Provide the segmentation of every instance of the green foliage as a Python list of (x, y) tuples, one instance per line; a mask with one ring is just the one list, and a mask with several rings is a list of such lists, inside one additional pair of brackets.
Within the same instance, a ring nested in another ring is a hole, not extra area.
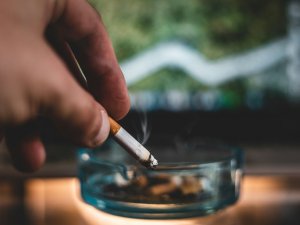
[(120, 60), (125, 59), (153, 45), (158, 42), (173, 39), (178, 39), (188, 43), (193, 46), (204, 54), (209, 58), (218, 58), (230, 54), (242, 51), (254, 47), (274, 38), (281, 36), (285, 33), (286, 15), (286, 0), (188, 0), (186, 1), (180, 0), (89, 0), (101, 14), (107, 28), (112, 39), (117, 55)]

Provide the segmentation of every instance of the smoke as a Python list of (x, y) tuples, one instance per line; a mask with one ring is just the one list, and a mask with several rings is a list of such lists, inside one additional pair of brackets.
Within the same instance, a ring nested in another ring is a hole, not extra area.
[(199, 123), (200, 121), (198, 116), (197, 115), (190, 118), (190, 122), (185, 125), (182, 129), (179, 129), (177, 134), (176, 134), (174, 139), (175, 149), (178, 154), (183, 155), (187, 153), (188, 151), (192, 151), (195, 150), (196, 146), (195, 146), (198, 141), (202, 138), (197, 135), (197, 127), (199, 127)]
[(150, 136), (151, 130), (151, 128), (148, 119), (147, 113), (144, 111), (139, 111), (138, 114), (138, 119), (136, 122), (136, 128), (137, 136), (137, 140), (143, 145), (147, 142)]

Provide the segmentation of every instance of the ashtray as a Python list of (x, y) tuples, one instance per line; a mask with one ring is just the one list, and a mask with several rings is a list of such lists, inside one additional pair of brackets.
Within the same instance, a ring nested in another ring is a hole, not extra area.
[(78, 153), (79, 169), (79, 175), (82, 199), (87, 203), (105, 212), (120, 216), (135, 218), (162, 219), (187, 218), (187, 217), (206, 216), (235, 203), (239, 197), (240, 184), (242, 176), (243, 153), (241, 149), (218, 144), (204, 143), (197, 141), (192, 141), (187, 144), (182, 145), (161, 143), (153, 146), (146, 146), (159, 161), (157, 168), (150, 170), (141, 166), (126, 152), (118, 145), (112, 141), (108, 141), (105, 145), (97, 149), (80, 149)]

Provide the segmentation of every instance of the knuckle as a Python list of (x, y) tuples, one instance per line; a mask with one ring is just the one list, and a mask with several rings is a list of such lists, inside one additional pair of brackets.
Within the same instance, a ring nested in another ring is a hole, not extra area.
[(35, 113), (32, 112), (35, 111), (29, 108), (28, 105), (21, 101), (14, 101), (14, 102), (3, 105), (2, 106), (0, 110), (0, 120), (1, 124), (3, 124), (16, 125), (21, 124), (33, 118)]

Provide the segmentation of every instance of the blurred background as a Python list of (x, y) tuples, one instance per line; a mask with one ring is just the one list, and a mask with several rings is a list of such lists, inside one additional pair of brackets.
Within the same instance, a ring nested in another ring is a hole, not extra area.
[[(193, 138), (227, 143), (239, 146), (245, 150), (246, 159), (244, 180), (241, 199), (237, 205), (214, 216), (212, 221), (192, 220), (172, 221), (172, 224), (180, 223), (203, 224), (236, 224), (298, 224), (300, 219), (300, 44), (300, 0), (190, 0), (186, 1), (178, 0), (90, 0), (91, 4), (100, 12), (112, 41), (130, 92), (132, 111), (120, 123), (143, 143), (159, 144), (162, 140), (186, 142)], [(0, 147), (0, 224), (102, 224), (123, 224), (140, 224), (141, 221), (120, 218), (93, 211), (79, 201), (76, 195), (76, 147), (59, 139), (41, 123), (48, 150), (47, 164), (40, 172), (30, 175), (20, 174), (13, 169), (3, 143)]]
[(147, 110), (189, 110), (212, 111), (245, 109), (257, 110), (276, 107), (299, 106), (300, 90), (299, 92), (300, 77), (295, 75), (299, 54), (295, 52), (299, 43), (297, 33), (297, 15), (293, 15), (293, 10), (287, 11), (287, 1), (280, 0), (264, 1), (242, 1), (238, 0), (222, 1), (191, 0), (186, 3), (178, 0), (170, 1), (138, 1), (133, 0), (124, 2), (96, 0), (92, 2), (98, 10), (107, 9), (102, 11), (102, 16), (112, 39), (117, 55), (126, 78), (131, 95), (133, 108)]

